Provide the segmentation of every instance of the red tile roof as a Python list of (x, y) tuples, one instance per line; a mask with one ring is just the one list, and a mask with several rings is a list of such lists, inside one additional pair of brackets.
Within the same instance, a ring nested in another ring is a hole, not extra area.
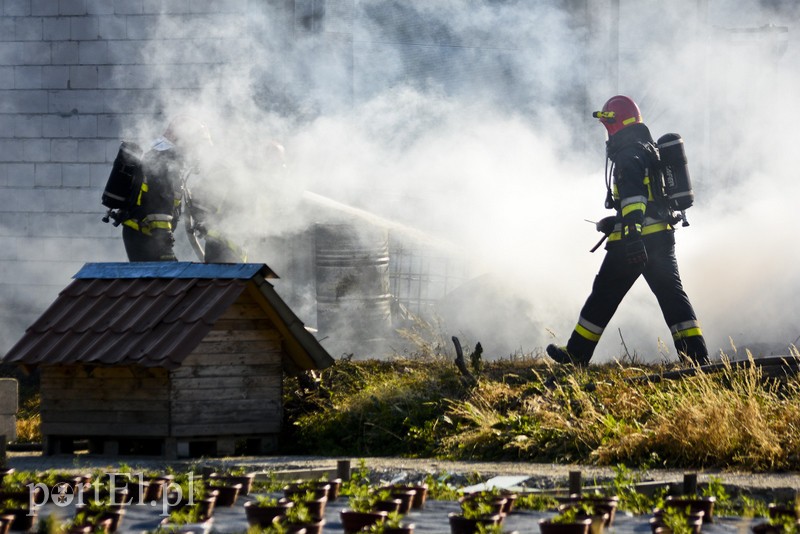
[(87, 264), (42, 315), (27, 329), (25, 334), (3, 358), (3, 362), (33, 365), (82, 363), (111, 365), (118, 364), (173, 368), (179, 366), (208, 333), (216, 321), (237, 299), (250, 283), (266, 298), (262, 302), (284, 335), (292, 338), (295, 363), (300, 369), (328, 367), (333, 361), (264, 279), (275, 275), (265, 264), (220, 265), (185, 263), (141, 263), (136, 264)]

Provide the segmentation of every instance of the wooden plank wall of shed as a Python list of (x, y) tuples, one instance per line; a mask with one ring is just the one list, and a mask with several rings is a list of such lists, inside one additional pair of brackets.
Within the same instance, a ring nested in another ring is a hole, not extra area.
[(272, 435), (280, 433), (282, 417), (282, 346), (280, 334), (266, 317), (263, 310), (246, 291), (217, 321), (210, 332), (184, 361), (180, 367), (170, 372), (172, 425), (172, 437), (181, 438), (225, 436)]
[(164, 437), (168, 435), (169, 419), (168, 375), (166, 369), (125, 366), (89, 366), (88, 365), (42, 366), (40, 378), (41, 410), (41, 430), (43, 435), (141, 437)]

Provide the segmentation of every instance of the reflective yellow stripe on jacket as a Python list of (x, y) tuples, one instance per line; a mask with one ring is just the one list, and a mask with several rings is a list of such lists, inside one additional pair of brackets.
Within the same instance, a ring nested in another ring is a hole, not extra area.
[(173, 218), (171, 215), (155, 214), (147, 216), (143, 221), (138, 221), (134, 219), (126, 219), (122, 224), (142, 233), (146, 235), (150, 235), (152, 230), (158, 229), (165, 230), (172, 230), (172, 222)]
[[(644, 236), (658, 232), (672, 229), (671, 225), (665, 221), (656, 221), (646, 218), (642, 227), (641, 235)], [(622, 228), (616, 230), (609, 235), (608, 240), (609, 242), (614, 241), (618, 241), (622, 239)]]

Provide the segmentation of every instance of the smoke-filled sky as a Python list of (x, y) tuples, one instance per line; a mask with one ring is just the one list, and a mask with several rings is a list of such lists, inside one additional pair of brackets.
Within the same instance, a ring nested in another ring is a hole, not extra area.
[[(800, 198), (795, 131), (799, 120), (797, 26), (800, 11), (790, 2), (707, 1), (707, 13), (699, 12), (696, 1), (621, 0), (617, 56), (611, 2), (594, 0), (571, 13), (558, 6), (570, 2), (478, 1), (357, 1), (297, 2), (310, 12), (287, 36), (286, 20), (253, 13), (250, 22), (260, 31), (242, 34), (241, 48), (234, 47), (224, 76), (197, 75), (204, 82), (200, 99), (187, 101), (184, 91), (162, 95), (166, 116), (188, 111), (207, 120), (218, 147), (236, 155), (226, 187), (246, 200), (230, 225), (274, 236), (286, 235), (313, 222), (319, 213), (300, 200), (307, 190), (452, 243), (463, 252), (458, 258), (477, 279), (447, 312), (445, 338), (457, 334), (467, 343), (481, 342), (489, 357), (541, 350), (548, 342), (566, 343), (604, 254), (588, 252), (600, 236), (587, 221), (604, 218), (604, 129), (589, 116), (615, 93), (635, 98), (654, 137), (676, 131), (684, 137), (697, 203), (687, 214), (692, 226), (677, 229), (677, 256), (684, 283), (714, 353), (748, 345), (782, 352), (800, 336), (796, 310), (800, 285), (793, 231), (795, 198)], [(641, 279), (623, 302), (600, 343), (594, 361), (606, 361), (628, 350), (648, 359), (674, 358), (674, 348), (654, 297)], [(277, 138), (286, 146), (289, 173), (268, 181), (258, 170), (266, 139)], [(164, 124), (131, 124), (128, 134), (157, 135)], [(253, 257), (249, 260), (280, 264), (281, 258)], [(325, 5), (325, 16), (314, 18), (313, 6)]]

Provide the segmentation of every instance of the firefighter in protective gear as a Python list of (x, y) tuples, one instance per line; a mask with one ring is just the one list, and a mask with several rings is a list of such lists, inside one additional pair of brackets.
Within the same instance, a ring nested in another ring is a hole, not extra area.
[(203, 240), (202, 255), (200, 259), (206, 263), (241, 263), (247, 261), (247, 254), (243, 247), (228, 237), (233, 232), (225, 231), (231, 226), (227, 216), (237, 211), (229, 194), (231, 188), (229, 178), (232, 172), (228, 166), (221, 163), (212, 163), (202, 173), (201, 179), (190, 188), (186, 189), (185, 196), (192, 226), (189, 230), (196, 238)]
[(580, 313), (578, 322), (565, 347), (549, 345), (546, 350), (551, 359), (562, 364), (588, 365), (603, 332), (625, 295), (641, 274), (657, 299), (681, 360), (703, 365), (708, 363), (708, 351), (693, 308), (683, 288), (674, 251), (674, 230), (669, 220), (669, 213), (664, 204), (654, 197), (651, 180), (658, 179), (658, 153), (651, 135), (635, 102), (627, 96), (617, 95), (608, 100), (601, 111), (593, 114), (605, 127), (608, 134), (607, 157), (611, 164), (606, 177), (609, 194), (605, 206), (616, 210), (613, 221), (604, 218), (604, 230), (609, 232), (605, 257), (595, 278), (591, 292)]
[(173, 248), (174, 242), (174, 233), (181, 211), (181, 203), (186, 179), (196, 168), (199, 156), (204, 149), (212, 145), (208, 130), (202, 122), (189, 116), (181, 115), (172, 120), (161, 137), (156, 139), (141, 159), (144, 177), (131, 208), (123, 222), (123, 240), (129, 261), (177, 261)]

